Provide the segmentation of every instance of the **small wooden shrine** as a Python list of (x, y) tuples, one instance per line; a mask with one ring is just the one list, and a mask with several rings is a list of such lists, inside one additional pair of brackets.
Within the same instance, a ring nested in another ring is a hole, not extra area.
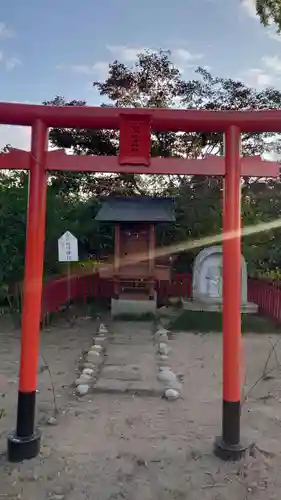
[(112, 280), (114, 292), (111, 303), (113, 315), (120, 313), (140, 313), (153, 312), (157, 306), (156, 285), (157, 281), (169, 281), (171, 276), (171, 269), (169, 256), (157, 258), (156, 252), (155, 225), (162, 223), (171, 223), (175, 221), (174, 202), (172, 198), (138, 196), (136, 197), (109, 197), (102, 200), (102, 205), (95, 219), (100, 222), (115, 224), (115, 242), (114, 257), (107, 265), (100, 269), (100, 277)]

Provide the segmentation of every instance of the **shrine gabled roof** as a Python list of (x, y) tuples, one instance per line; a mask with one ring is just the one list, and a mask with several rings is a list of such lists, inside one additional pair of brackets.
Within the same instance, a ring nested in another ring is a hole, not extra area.
[(164, 197), (132, 196), (128, 197), (109, 197), (102, 200), (102, 205), (98, 213), (95, 218), (95, 220), (105, 222), (149, 222), (154, 223), (175, 222), (174, 199), (170, 197)]

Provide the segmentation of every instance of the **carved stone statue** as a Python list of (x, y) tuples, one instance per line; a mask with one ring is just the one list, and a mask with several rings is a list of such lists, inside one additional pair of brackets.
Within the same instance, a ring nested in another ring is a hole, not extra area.
[(207, 294), (210, 298), (221, 298), (222, 296), (222, 276), (221, 267), (217, 266), (210, 266), (208, 269), (206, 274), (207, 286), (206, 288)]

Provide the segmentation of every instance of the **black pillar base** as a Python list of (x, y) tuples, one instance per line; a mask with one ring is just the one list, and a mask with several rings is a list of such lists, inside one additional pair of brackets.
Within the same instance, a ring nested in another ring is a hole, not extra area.
[(12, 431), (8, 436), (7, 441), (8, 441), (7, 454), (7, 458), (9, 462), (17, 463), (26, 460), (34, 458), (39, 455), (40, 449), (41, 435), (40, 431), (36, 429), (31, 437), (21, 437), (17, 436), (16, 431)]
[(217, 437), (215, 441), (214, 448), (214, 454), (219, 458), (225, 461), (237, 461), (241, 459), (244, 455), (248, 447), (245, 443), (231, 444), (226, 443), (221, 437)]

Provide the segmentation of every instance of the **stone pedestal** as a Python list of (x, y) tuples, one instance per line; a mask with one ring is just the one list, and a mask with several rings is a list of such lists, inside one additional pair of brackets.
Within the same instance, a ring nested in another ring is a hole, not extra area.
[(157, 297), (152, 300), (125, 299), (121, 297), (117, 299), (111, 298), (111, 315), (114, 317), (129, 315), (130, 316), (136, 316), (136, 317), (145, 315), (150, 314), (155, 315), (157, 307)]
[[(201, 311), (218, 312), (222, 311), (223, 307), (223, 305), (210, 302), (199, 301), (193, 300), (183, 299), (182, 302), (183, 308), (184, 310), (197, 311)], [(245, 304), (241, 304), (241, 313), (245, 313), (256, 314), (258, 311), (258, 305), (254, 303), (248, 302)]]

